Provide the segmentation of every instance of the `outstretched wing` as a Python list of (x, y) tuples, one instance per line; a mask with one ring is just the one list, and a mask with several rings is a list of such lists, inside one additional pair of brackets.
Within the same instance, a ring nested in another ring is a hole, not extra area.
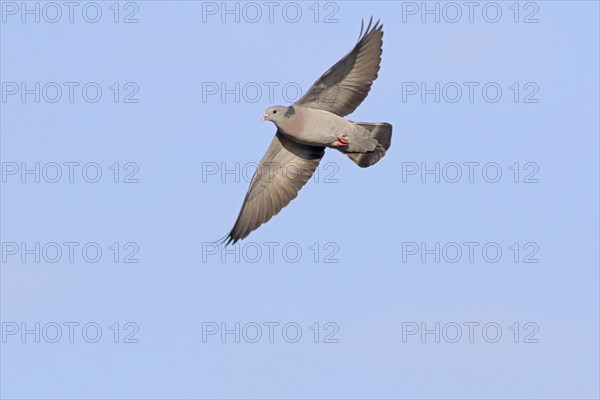
[(269, 220), (290, 202), (313, 174), (324, 154), (324, 148), (305, 145), (295, 142), (278, 131), (267, 151), (256, 170), (245, 198), (240, 212), (234, 226), (225, 239), (226, 245), (244, 238), (261, 225)]
[(328, 111), (341, 116), (349, 115), (359, 106), (366, 97), (379, 71), (382, 51), (382, 41), (383, 31), (379, 21), (371, 28), (372, 17), (363, 35), (364, 24), (361, 24), (361, 31), (358, 42), (351, 52), (350, 52), (320, 77), (312, 86), (307, 93), (295, 103), (301, 106)]

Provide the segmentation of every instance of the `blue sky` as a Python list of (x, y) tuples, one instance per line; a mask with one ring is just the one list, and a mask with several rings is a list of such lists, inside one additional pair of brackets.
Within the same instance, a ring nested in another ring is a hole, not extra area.
[[(597, 2), (478, 2), (473, 8), (457, 3), (392, 2), (248, 3), (143, 1), (80, 3), (72, 7), (36, 3), (2, 2), (1, 49), (1, 322), (1, 397), (12, 398), (599, 398), (599, 357), (598, 188), (599, 31)], [(383, 61), (369, 96), (349, 119), (393, 124), (393, 140), (389, 152), (377, 165), (363, 170), (337, 152), (327, 151), (317, 174), (287, 208), (227, 253), (211, 244), (232, 228), (252, 173), (274, 135), (274, 126), (258, 122), (270, 104), (288, 104), (354, 46), (362, 19), (373, 15), (384, 23)]]

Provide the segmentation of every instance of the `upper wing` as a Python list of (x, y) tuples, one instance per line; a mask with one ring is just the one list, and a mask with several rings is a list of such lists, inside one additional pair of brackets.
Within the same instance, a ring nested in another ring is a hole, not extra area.
[(358, 42), (351, 52), (350, 52), (326, 72), (316, 81), (305, 95), (298, 100), (296, 104), (306, 107), (328, 111), (343, 117), (353, 112), (366, 97), (379, 71), (382, 51), (382, 40), (383, 32), (379, 20), (371, 29), (372, 17), (363, 36), (364, 25), (362, 24)]
[(293, 141), (278, 131), (271, 144), (256, 170), (245, 198), (240, 212), (234, 226), (225, 239), (226, 244), (233, 243), (248, 236), (251, 232), (270, 219), (291, 201), (312, 175), (324, 154), (324, 148), (305, 145)]

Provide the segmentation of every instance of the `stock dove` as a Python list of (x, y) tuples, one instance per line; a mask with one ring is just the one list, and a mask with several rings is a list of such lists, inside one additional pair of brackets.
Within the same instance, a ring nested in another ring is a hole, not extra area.
[(319, 78), (299, 100), (289, 107), (281, 106), (269, 107), (261, 120), (273, 122), (277, 128), (275, 136), (253, 177), (236, 221), (230, 232), (223, 240), (226, 246), (244, 238), (275, 215), (291, 201), (313, 174), (324, 154), (326, 147), (335, 149), (345, 154), (360, 167), (368, 167), (379, 161), (385, 154), (391, 143), (392, 126), (387, 123), (370, 123), (350, 121), (342, 118), (354, 111), (366, 97), (379, 71), (382, 51), (382, 26), (378, 22), (372, 25), (372, 17), (367, 27), (362, 24), (358, 42), (352, 50)]

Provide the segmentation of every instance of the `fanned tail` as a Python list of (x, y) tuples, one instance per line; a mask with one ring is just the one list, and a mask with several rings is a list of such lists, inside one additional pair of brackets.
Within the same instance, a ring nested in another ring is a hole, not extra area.
[(370, 132), (369, 136), (377, 140), (378, 144), (373, 151), (365, 153), (345, 153), (349, 158), (361, 168), (366, 168), (378, 162), (385, 154), (391, 145), (392, 125), (387, 123), (376, 123), (354, 122), (356, 124), (366, 129)]

